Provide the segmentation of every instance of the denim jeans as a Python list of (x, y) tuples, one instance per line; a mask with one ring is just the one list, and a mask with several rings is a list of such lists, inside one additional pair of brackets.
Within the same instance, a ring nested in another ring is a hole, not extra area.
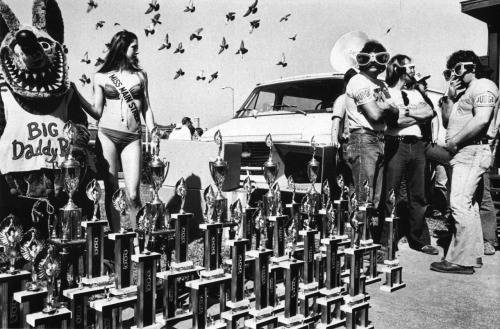
[[(385, 150), (386, 168), (386, 181), (384, 207), (385, 217), (389, 217), (393, 208), (393, 206), (389, 197), (391, 191), (394, 191), (396, 198), (396, 215), (400, 217), (401, 225), (409, 226), (406, 234), (410, 247), (414, 249), (419, 250), (423, 247), (430, 244), (430, 239), (429, 230), (425, 218), (425, 214), (427, 207), (425, 196), (425, 168), (426, 164), (424, 143), (420, 141), (410, 143), (401, 141), (386, 140)], [(402, 211), (401, 200), (404, 204), (404, 195), (401, 187), (403, 182), (405, 183), (407, 199), (407, 211)], [(387, 244), (387, 230), (384, 230), (380, 243)]]
[(455, 223), (455, 229), (446, 258), (449, 262), (463, 266), (475, 266), (477, 257), (482, 257), (484, 253), (481, 222), (479, 212), (479, 206), (482, 201), (482, 193), (477, 193), (483, 175), (489, 167), (491, 162), (491, 152), (488, 145), (468, 145), (459, 150), (454, 156), (450, 162), (451, 170), (451, 183), (450, 204), (452, 213)]
[[(383, 135), (372, 133), (360, 133), (355, 131), (352, 132), (346, 148), (346, 161), (351, 165), (354, 188), (359, 206), (364, 205), (367, 200), (371, 201), (376, 209), (378, 209), (382, 191), (384, 160), (384, 146)], [(365, 181), (368, 181), (369, 191), (370, 195), (367, 196), (363, 187)], [(357, 221), (362, 221), (362, 213), (357, 212)], [(373, 219), (378, 218), (375, 213)], [(374, 224), (379, 223), (376, 221), (371, 223)], [(369, 229), (373, 231), (373, 227)]]
[(430, 142), (425, 142), (425, 159), (435, 167), (435, 185), (433, 191), (433, 196), (432, 200), (428, 200), (430, 204), (432, 204), (433, 208), (439, 210), (444, 215), (449, 207), (449, 189), (450, 185), (448, 180), (450, 168), (450, 162), (451, 156), (449, 152), (441, 146), (433, 144)]
[(496, 233), (497, 229), (496, 210), (494, 206), (490, 191), (490, 174), (489, 169), (483, 174), (483, 178), (480, 182), (476, 199), (481, 201), (479, 210), (483, 235), (483, 240), (489, 243), (494, 246), (498, 246), (497, 237)]

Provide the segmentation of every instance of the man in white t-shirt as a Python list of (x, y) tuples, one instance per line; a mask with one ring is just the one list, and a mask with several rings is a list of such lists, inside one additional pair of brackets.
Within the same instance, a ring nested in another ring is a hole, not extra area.
[[(382, 188), (383, 176), (383, 163), (384, 149), (383, 132), (385, 128), (385, 120), (392, 116), (397, 117), (398, 109), (392, 102), (386, 100), (387, 90), (383, 81), (377, 79), (378, 75), (384, 71), (390, 56), (382, 44), (374, 40), (370, 40), (365, 43), (361, 52), (357, 54), (356, 59), (359, 67), (360, 73), (351, 78), (346, 88), (346, 109), (350, 133), (350, 137), (346, 148), (345, 157), (352, 167), (354, 187), (359, 205), (363, 205), (368, 201), (377, 209), (379, 205)], [(380, 230), (374, 228), (377, 224), (377, 214), (373, 214), (371, 231), (375, 240), (379, 239)], [(363, 221), (363, 214), (358, 212), (356, 216), (357, 221)], [(366, 181), (369, 189), (369, 195), (366, 195), (364, 185)]]
[(170, 134), (168, 139), (171, 140), (192, 140), (192, 135), (191, 131), (192, 123), (190, 118), (188, 117), (183, 117), (181, 125), (177, 124)]
[[(396, 206), (395, 215), (403, 219), (404, 223), (410, 223), (407, 238), (410, 248), (431, 255), (438, 255), (438, 250), (431, 245), (429, 230), (425, 217), (427, 206), (425, 195), (425, 169), (426, 165), (425, 152), (425, 146), (422, 140), (422, 133), (420, 125), (432, 119), (434, 115), (431, 101), (426, 97), (424, 88), (416, 89), (404, 89), (414, 83), (415, 66), (407, 55), (394, 55), (389, 62), (386, 71), (386, 82), (392, 99), (399, 109), (399, 114), (397, 122), (388, 123), (385, 133), (385, 162), (386, 166), (385, 217), (389, 217)], [(387, 245), (388, 230), (384, 230), (380, 244)], [(396, 202), (393, 206), (390, 195), (394, 191)], [(407, 203), (401, 201), (407, 198)], [(403, 207), (406, 203), (409, 207)]]

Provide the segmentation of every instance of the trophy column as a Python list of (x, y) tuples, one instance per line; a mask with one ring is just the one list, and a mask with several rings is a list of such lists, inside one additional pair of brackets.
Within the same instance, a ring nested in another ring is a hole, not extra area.
[(26, 281), (30, 279), (31, 275), (28, 271), (18, 271), (16, 274), (0, 273), (0, 317), (1, 315), (0, 327), (5, 328), (15, 328), (22, 327), (23, 321), (19, 302), (14, 299), (14, 293), (25, 290), (26, 286)]
[(299, 289), (299, 272), (304, 263), (303, 261), (298, 261), (294, 260), (292, 261), (286, 261), (281, 263), (280, 265), (285, 271), (285, 302), (284, 315), (279, 317), (278, 318), (278, 322), (288, 328), (302, 329), (309, 328), (309, 324), (304, 323), (304, 316), (299, 313), (298, 301)]
[(369, 229), (372, 218), (374, 211), (373, 204), (367, 203), (365, 207), (359, 207), (359, 211), (363, 213), (363, 221), (361, 238), (360, 243), (360, 248), (364, 249), (365, 253), (368, 253), (368, 267), (366, 281), (367, 285), (381, 281), (381, 277), (378, 276), (377, 266), (376, 251), (380, 249), (381, 245), (372, 243), (373, 241), (370, 236), (370, 231)]
[(87, 266), (86, 277), (82, 278), (82, 282), (87, 285), (103, 283), (108, 281), (108, 277), (105, 277), (103, 262), (104, 256), (104, 229), (108, 224), (106, 220), (100, 220), (96, 221), (85, 221), (80, 224), (86, 229), (86, 251), (85, 262)]
[[(319, 295), (318, 282), (314, 282), (315, 255), (316, 257), (315, 248), (315, 237), (319, 232), (316, 230), (308, 230), (299, 231), (299, 235), (303, 236), (304, 242), (303, 267), (303, 283), (299, 283), (300, 291), (299, 295), (300, 303), (300, 313), (305, 317), (304, 321), (308, 323), (316, 321), (319, 316), (317, 315), (310, 316), (312, 310), (316, 314), (316, 299)], [(312, 304), (309, 303), (312, 299)]]

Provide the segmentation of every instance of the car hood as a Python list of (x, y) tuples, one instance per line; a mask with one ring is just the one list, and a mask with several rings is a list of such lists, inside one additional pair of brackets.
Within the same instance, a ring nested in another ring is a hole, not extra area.
[(205, 132), (201, 138), (202, 141), (213, 141), (213, 136), (219, 129), (225, 142), (263, 142), (268, 134), (272, 135), (273, 142), (310, 142), (313, 135), (317, 143), (322, 144), (329, 144), (331, 141), (331, 129), (332, 123), (331, 116), (331, 112), (321, 112), (323, 113), (293, 114), (284, 114), (261, 115), (254, 117), (235, 118), (214, 127)]

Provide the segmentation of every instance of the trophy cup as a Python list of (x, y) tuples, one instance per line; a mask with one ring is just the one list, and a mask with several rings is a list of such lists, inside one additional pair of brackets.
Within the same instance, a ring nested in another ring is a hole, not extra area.
[(334, 207), (332, 203), (328, 203), (326, 210), (327, 226), (328, 236), (335, 236), (336, 234), (337, 229), (336, 224), (336, 216)]
[(124, 189), (120, 188), (114, 193), (112, 197), (112, 201), (113, 205), (120, 215), (120, 233), (125, 233), (131, 229), (132, 225), (130, 218), (128, 202), (127, 201), (126, 193)]
[(15, 269), (15, 263), (18, 256), (17, 246), (21, 241), (23, 232), (22, 227), (18, 221), (17, 217), (11, 214), (6, 217), (2, 222), (0, 226), (0, 244), (5, 247), (5, 252), (9, 260), (9, 269), (7, 273), (13, 275), (18, 273), (18, 270)]
[(32, 269), (31, 278), (32, 280), (31, 285), (28, 286), (27, 291), (37, 291), (40, 289), (38, 283), (37, 275), (34, 263), (37, 256), (43, 249), (45, 246), (45, 242), (40, 239), (40, 233), (36, 228), (31, 228), (23, 235), (20, 245), (21, 254), (24, 259), (32, 263)]
[(234, 239), (239, 240), (240, 240), (244, 237), (243, 234), (243, 212), (242, 205), (240, 199), (238, 199), (230, 206), (231, 220), (232, 222), (236, 224), (237, 225), (233, 226), (233, 231)]
[(184, 178), (182, 178), (177, 182), (176, 186), (175, 191), (177, 195), (181, 198), (181, 205), (179, 213), (182, 214), (186, 213), (185, 212), (184, 208), (186, 196), (187, 194), (186, 184)]
[(44, 249), (40, 253), (36, 263), (38, 274), (39, 279), (43, 280), (46, 279), (47, 281), (47, 302), (46, 306), (43, 310), (44, 313), (51, 314), (56, 313), (57, 310), (54, 306), (53, 295), (54, 291), (55, 279), (59, 276), (61, 269), (60, 263), (56, 256), (55, 246), (50, 245)]
[(254, 226), (252, 222), (253, 218), (253, 214), (256, 212), (256, 208), (250, 206), (251, 195), (255, 190), (255, 182), (251, 180), (248, 175), (243, 182), (243, 189), (246, 196), (246, 200), (244, 212), (243, 237), (248, 240), (248, 249), (252, 249), (251, 248), (253, 241), (253, 234)]
[(155, 213), (158, 213), (157, 222), (152, 226), (156, 229), (161, 229), (165, 228), (164, 215), (165, 205), (159, 197), (159, 191), (163, 184), (167, 176), (169, 169), (169, 162), (166, 161), (166, 159), (161, 160), (159, 156), (159, 148), (158, 146), (152, 160), (148, 165), (149, 169), (149, 174), (148, 179), (150, 184), (153, 191), (153, 199), (151, 202), (152, 205), (157, 208)]
[(218, 147), (218, 155), (215, 161), (210, 161), (209, 166), (211, 175), (216, 185), (218, 190), (215, 199), (215, 210), (217, 221), (220, 223), (227, 218), (227, 200), (222, 194), (222, 187), (227, 175), (228, 167), (228, 163), (221, 156), (222, 147), (223, 143), (222, 136), (219, 129), (214, 136), (214, 140)]
[[(154, 225), (157, 219), (158, 213), (156, 213), (157, 208), (150, 203), (146, 203), (144, 207), (143, 213), (138, 222), (138, 229), (143, 232), (145, 237), (144, 242), (144, 248), (142, 253), (148, 256), (151, 252), (149, 247), (150, 243), (153, 244), (154, 237), (152, 234), (154, 230)], [(155, 248), (150, 248), (153, 249)]]
[(208, 224), (214, 223), (214, 215), (215, 207), (214, 209), (215, 201), (215, 194), (213, 189), (211, 185), (210, 185), (205, 189), (204, 194), (205, 206), (204, 219), (205, 223), (210, 223)]
[(60, 179), (69, 198), (68, 202), (64, 207), (60, 208), (59, 217), (61, 232), (61, 242), (66, 242), (73, 239), (79, 238), (80, 225), (82, 218), (82, 210), (73, 201), (73, 196), (80, 184), (81, 165), (72, 155), (72, 149), (75, 136), (75, 127), (71, 121), (68, 121), (63, 128), (64, 133), (69, 141), (69, 150), (64, 161), (60, 165)]
[(269, 149), (269, 157), (267, 161), (263, 165), (263, 170), (265, 179), (269, 187), (268, 193), (263, 197), (263, 206), (264, 216), (276, 215), (275, 202), (275, 196), (272, 187), (276, 180), (280, 167), (278, 163), (272, 159), (272, 151), (273, 143), (272, 138), (270, 133), (266, 137), (265, 142)]
[(340, 198), (342, 200), (348, 200), (349, 198), (349, 188), (345, 185), (345, 181), (342, 174), (339, 174), (337, 177), (337, 183), (341, 191)]

